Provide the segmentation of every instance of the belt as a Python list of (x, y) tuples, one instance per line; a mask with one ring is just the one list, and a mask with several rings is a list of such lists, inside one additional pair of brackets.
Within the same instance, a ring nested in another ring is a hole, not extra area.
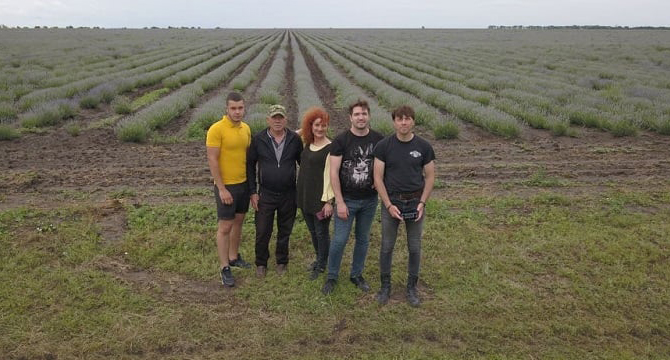
[(296, 190), (294, 189), (289, 189), (282, 191), (277, 191), (266, 188), (261, 186), (259, 190), (259, 194), (264, 194), (278, 196), (289, 195)]
[(422, 194), (423, 190), (417, 190), (419, 191), (411, 192), (397, 192), (389, 194), (389, 197), (402, 200), (409, 200), (419, 198)]

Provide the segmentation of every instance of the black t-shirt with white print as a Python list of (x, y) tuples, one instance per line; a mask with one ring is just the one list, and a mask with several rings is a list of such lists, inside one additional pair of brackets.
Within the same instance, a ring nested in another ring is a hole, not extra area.
[(385, 163), (384, 176), (384, 183), (388, 193), (404, 193), (415, 192), (423, 189), (425, 182), (423, 172), (423, 167), (427, 164), (435, 159), (434, 151), (430, 143), (416, 135), (408, 142), (401, 142), (394, 133), (380, 141), (374, 149), (374, 156)]
[(352, 199), (362, 199), (377, 195), (373, 185), (374, 181), (373, 176), (373, 152), (374, 146), (384, 137), (374, 130), (370, 130), (368, 134), (364, 136), (356, 136), (349, 129), (336, 137), (331, 144), (330, 154), (334, 156), (342, 156), (342, 161), (339, 172), (340, 185), (343, 196)]

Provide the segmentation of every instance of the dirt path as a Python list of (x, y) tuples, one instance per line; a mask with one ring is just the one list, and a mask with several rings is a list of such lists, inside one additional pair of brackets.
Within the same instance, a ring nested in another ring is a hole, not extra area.
[[(103, 256), (86, 265), (111, 274), (120, 281), (127, 284), (138, 291), (165, 302), (188, 304), (210, 304), (215, 305), (220, 304), (223, 297), (228, 301), (236, 302), (235, 297), (231, 296), (236, 289), (222, 287), (218, 281), (209, 281), (205, 282), (187, 278), (183, 276), (158, 270), (148, 270), (137, 268), (127, 263), (121, 258), (112, 258)], [(241, 286), (243, 278), (236, 280)]]
[[(284, 104), (287, 110), (288, 123), (288, 127), (294, 130), (298, 129), (301, 122), (300, 117), (303, 115), (298, 113), (298, 109), (295, 92), (295, 76), (293, 67), (294, 57), (294, 51), (298, 51), (290, 46), (291, 42), (289, 40), (288, 45), (287, 58), (285, 64), (285, 82), (283, 94)], [(287, 31), (285, 36), (289, 36)]]

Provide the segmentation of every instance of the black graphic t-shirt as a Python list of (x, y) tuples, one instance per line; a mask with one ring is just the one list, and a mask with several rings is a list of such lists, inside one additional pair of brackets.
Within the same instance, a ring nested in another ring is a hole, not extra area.
[(395, 134), (387, 137), (378, 143), (374, 150), (374, 156), (385, 163), (384, 174), (384, 183), (389, 194), (394, 193), (406, 193), (422, 190), (425, 184), (423, 172), (423, 167), (427, 164), (435, 159), (434, 151), (430, 143), (416, 135), (409, 142), (401, 142)]
[(376, 191), (373, 186), (373, 152), (374, 146), (384, 137), (380, 134), (372, 130), (365, 136), (356, 136), (349, 129), (336, 137), (332, 143), (330, 153), (334, 156), (342, 156), (342, 161), (339, 172), (340, 183), (343, 196), (352, 199), (361, 199), (376, 195)]

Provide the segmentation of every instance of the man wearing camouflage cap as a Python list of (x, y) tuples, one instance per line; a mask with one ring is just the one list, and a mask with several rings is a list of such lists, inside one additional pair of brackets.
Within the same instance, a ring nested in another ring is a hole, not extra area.
[(286, 109), (281, 105), (272, 105), (269, 110), (267, 121), (267, 129), (259, 131), (252, 139), (247, 156), (247, 176), (251, 198), (251, 204), (255, 211), (256, 245), (256, 275), (263, 278), (266, 274), (269, 256), (269, 243), (273, 230), (273, 223), (276, 212), (277, 218), (276, 272), (281, 275), (286, 271), (289, 258), (289, 239), (295, 219), (297, 206), (296, 197), (296, 188), (297, 166), (300, 161), (301, 152), (303, 148), (301, 139), (295, 132), (287, 128)]

